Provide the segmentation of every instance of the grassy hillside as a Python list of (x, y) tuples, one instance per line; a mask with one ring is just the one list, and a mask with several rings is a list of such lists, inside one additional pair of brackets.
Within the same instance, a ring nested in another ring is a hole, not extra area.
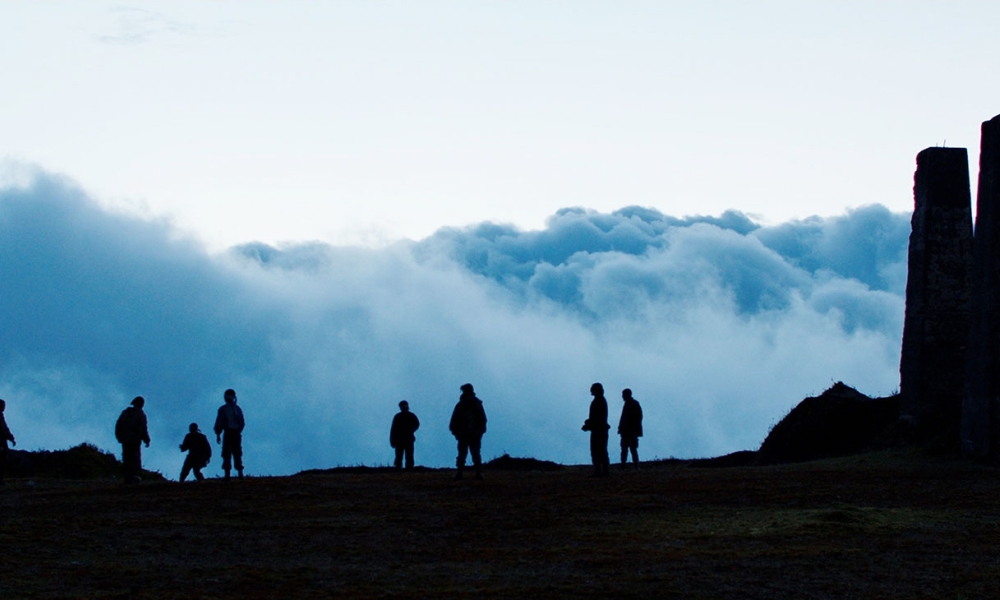
[(750, 598), (993, 598), (1000, 589), (1000, 480), (997, 469), (909, 452), (895, 451), (790, 465), (700, 469), (682, 461), (647, 465), (640, 471), (615, 472), (607, 479), (588, 479), (584, 466), (552, 470), (489, 470), (485, 481), (452, 481), (450, 471), (395, 472), (382, 470), (328, 471), (288, 477), (195, 483), (155, 482), (129, 488), (103, 480), (16, 479), (0, 490), (0, 548), (0, 598), (246, 598), (303, 597), (397, 598), (453, 597)]

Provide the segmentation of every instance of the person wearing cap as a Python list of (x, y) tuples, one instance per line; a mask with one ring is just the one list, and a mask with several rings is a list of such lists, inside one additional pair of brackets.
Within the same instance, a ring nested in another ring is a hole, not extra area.
[(404, 459), (406, 469), (412, 469), (414, 465), (414, 460), (413, 456), (415, 439), (415, 432), (420, 426), (419, 420), (415, 414), (409, 411), (408, 401), (404, 400), (399, 403), (400, 411), (393, 418), (390, 430), (390, 446), (395, 449), (395, 458), (394, 467), (398, 470), (403, 467)]
[(187, 476), (192, 470), (196, 480), (201, 481), (205, 479), (201, 471), (210, 461), (212, 450), (208, 439), (199, 429), (197, 423), (190, 423), (189, 432), (185, 437), (180, 447), (181, 452), (188, 452), (183, 464), (179, 481), (184, 482)]
[(243, 412), (237, 404), (236, 392), (232, 389), (227, 389), (224, 393), (224, 403), (218, 410), (214, 428), (217, 438), (217, 443), (222, 444), (224, 479), (230, 479), (231, 468), (235, 466), (239, 478), (243, 478), (242, 445), (242, 432), (245, 426)]
[(4, 414), (6, 402), (0, 398), (0, 485), (4, 485), (5, 472), (6, 466), (6, 459), (8, 448), (8, 442), (16, 447), (16, 441), (5, 420)]
[(481, 440), (487, 428), (487, 420), (482, 401), (476, 397), (472, 384), (466, 383), (461, 386), (461, 396), (453, 411), (449, 426), (449, 429), (458, 442), (457, 472), (455, 479), (462, 479), (467, 455), (471, 452), (477, 480), (483, 479), (481, 468)]
[(594, 471), (591, 477), (604, 477), (609, 475), (609, 457), (607, 448), (609, 436), (608, 409), (602, 384), (594, 383), (590, 389), (593, 399), (590, 404), (588, 417), (581, 430), (590, 432), (590, 450)]
[(623, 406), (618, 427), (618, 433), (621, 437), (621, 465), (623, 469), (626, 465), (629, 451), (633, 459), (634, 467), (638, 468), (639, 460), (637, 451), (639, 439), (643, 434), (642, 424), (643, 414), (639, 402), (633, 398), (631, 389), (625, 388), (622, 392)]
[(137, 396), (131, 401), (130, 406), (123, 410), (116, 423), (115, 430), (116, 439), (122, 446), (123, 479), (125, 485), (137, 484), (141, 482), (141, 442), (148, 448), (150, 444), (150, 439), (147, 426), (147, 419), (143, 409), (145, 400), (142, 396)]

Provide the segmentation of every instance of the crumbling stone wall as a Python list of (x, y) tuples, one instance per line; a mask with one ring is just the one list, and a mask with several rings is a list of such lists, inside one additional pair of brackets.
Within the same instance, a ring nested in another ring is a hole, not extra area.
[(1000, 115), (982, 124), (976, 219), (974, 235), (973, 285), (970, 303), (970, 329), (967, 356), (965, 390), (961, 428), (962, 452), (969, 457), (1000, 459), (1000, 179)]
[(973, 239), (967, 150), (963, 148), (928, 148), (918, 154), (914, 183), (914, 208), (909, 246), (906, 306), (900, 369), (900, 414), (918, 440), (924, 442), (958, 444), (964, 390), (966, 349), (969, 336), (969, 310)]

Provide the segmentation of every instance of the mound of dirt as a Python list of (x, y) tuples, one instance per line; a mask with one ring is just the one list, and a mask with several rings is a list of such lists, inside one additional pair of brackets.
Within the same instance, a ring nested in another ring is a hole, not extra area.
[(484, 464), (484, 468), (495, 470), (520, 471), (554, 471), (563, 469), (563, 465), (550, 461), (540, 460), (532, 458), (516, 458), (505, 454), (501, 456), (489, 461)]
[(890, 445), (891, 432), (898, 420), (898, 396), (873, 399), (838, 381), (820, 396), (806, 398), (773, 427), (758, 451), (756, 464), (772, 464), (797, 462), (850, 455)]
[[(65, 450), (50, 451), (46, 450), (36, 451), (9, 450), (7, 454), (7, 476), (18, 478), (36, 477), (66, 479), (116, 479), (122, 476), (122, 464), (114, 455), (88, 443), (84, 443)], [(142, 475), (143, 480), (165, 481), (160, 473), (143, 470)]]

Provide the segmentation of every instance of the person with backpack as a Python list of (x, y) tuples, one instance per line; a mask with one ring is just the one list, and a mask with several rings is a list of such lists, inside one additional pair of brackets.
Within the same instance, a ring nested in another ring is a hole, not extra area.
[(190, 423), (189, 432), (185, 437), (180, 447), (181, 452), (188, 452), (183, 464), (179, 481), (184, 482), (187, 476), (192, 470), (196, 480), (201, 481), (205, 479), (201, 471), (208, 464), (213, 453), (208, 439), (199, 429), (197, 423)]
[(476, 479), (483, 479), (481, 461), (481, 440), (487, 429), (487, 420), (482, 401), (476, 397), (472, 384), (466, 383), (461, 386), (461, 396), (453, 411), (449, 426), (449, 429), (458, 442), (457, 472), (455, 479), (462, 479), (467, 455), (471, 452)]
[(147, 426), (147, 419), (143, 410), (145, 399), (141, 396), (137, 396), (131, 401), (130, 406), (123, 410), (116, 422), (115, 435), (122, 448), (123, 479), (126, 486), (141, 483), (141, 446), (143, 442), (148, 449), (150, 442), (150, 438)]
[(231, 468), (234, 464), (239, 478), (243, 479), (242, 444), (242, 432), (245, 426), (243, 412), (237, 404), (236, 392), (232, 389), (227, 389), (224, 393), (224, 403), (218, 410), (214, 428), (217, 438), (217, 443), (222, 445), (224, 479), (230, 479)]

